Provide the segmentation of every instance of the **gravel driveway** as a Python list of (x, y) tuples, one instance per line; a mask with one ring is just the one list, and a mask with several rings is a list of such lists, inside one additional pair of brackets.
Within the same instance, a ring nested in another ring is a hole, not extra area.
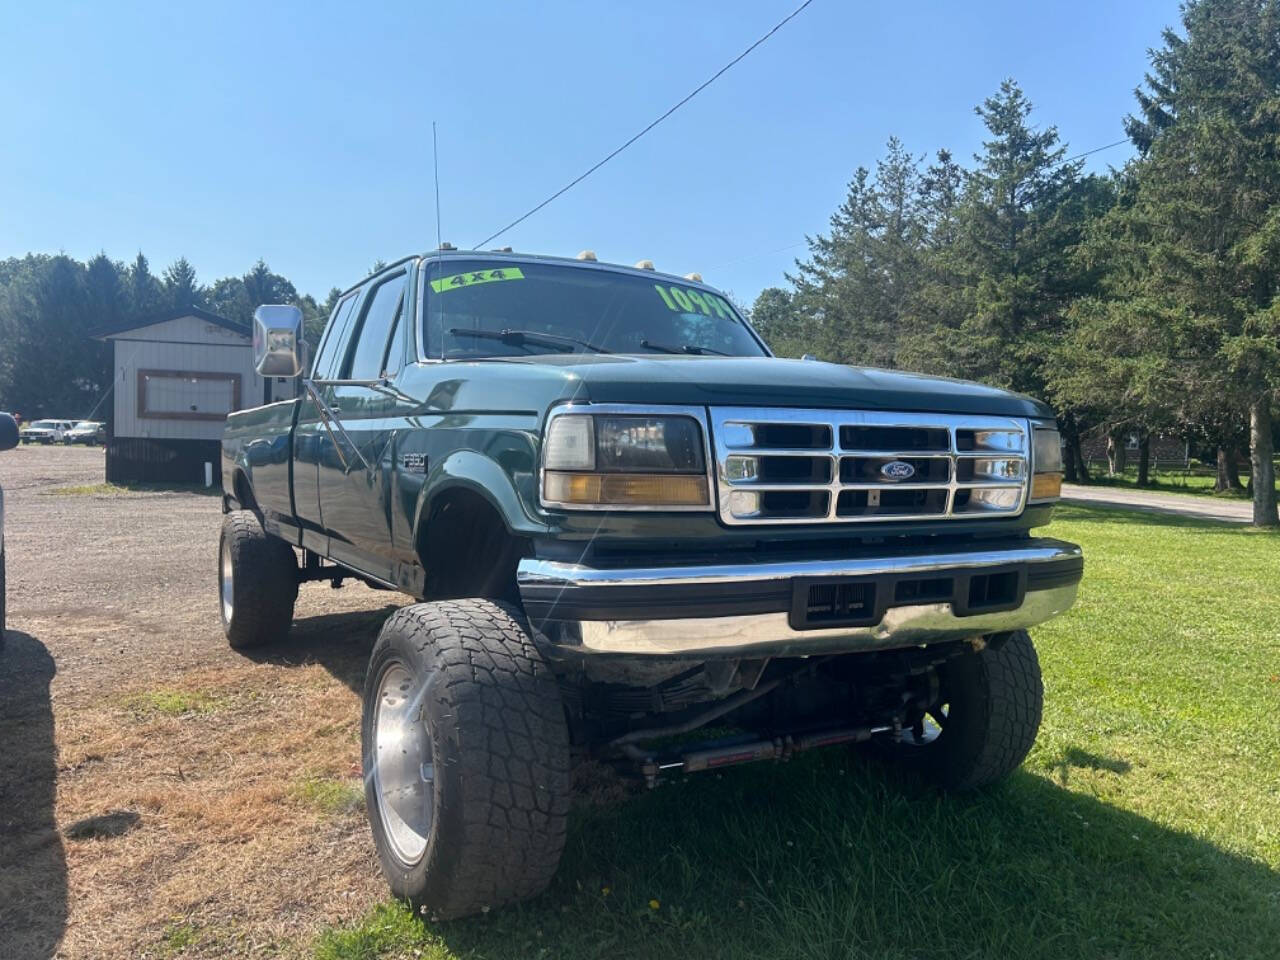
[(183, 956), (237, 956), (271, 943), (273, 956), (308, 955), (310, 937), (321, 925), (359, 915), (384, 895), (364, 819), (359, 763), (359, 689), (369, 648), (383, 619), (406, 598), (353, 583), (338, 591), (323, 583), (302, 585), (290, 638), (249, 658), (228, 649), (217, 613), (216, 558), (221, 516), (219, 496), (202, 491), (120, 491), (105, 487), (101, 448), (22, 447), (0, 454), (0, 483), (4, 486), (9, 623), (0, 660), (0, 958), (169, 957), (180, 940)]
[(1248, 523), (1252, 521), (1252, 505), (1249, 501), (1221, 499), (1205, 496), (1195, 496), (1148, 491), (1119, 489), (1107, 487), (1065, 484), (1063, 490), (1064, 502), (1074, 502), (1097, 506), (1128, 509), (1218, 520), (1225, 522)]

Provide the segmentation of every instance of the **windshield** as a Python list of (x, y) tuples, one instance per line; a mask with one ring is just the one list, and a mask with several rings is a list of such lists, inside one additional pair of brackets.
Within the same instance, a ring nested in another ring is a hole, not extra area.
[(31, 424), (31, 429), (53, 429), (56, 425), (55, 421), (49, 420), (38, 420)]
[(98, 427), (98, 422), (88, 421), (81, 421), (76, 423), (74, 429), (79, 430), (94, 430)]
[(610, 270), (542, 263), (450, 259), (429, 264), (423, 340), (428, 356), (456, 359), (560, 353), (698, 354), (760, 357), (767, 353), (725, 298), (716, 293), (660, 275), (648, 278)]

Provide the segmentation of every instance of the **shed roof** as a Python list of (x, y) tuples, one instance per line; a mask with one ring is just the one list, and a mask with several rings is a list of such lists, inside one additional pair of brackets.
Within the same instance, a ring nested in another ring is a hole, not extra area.
[(125, 332), (188, 317), (193, 317), (221, 327), (251, 340), (252, 332), (249, 327), (197, 307), (186, 307), (173, 309), (145, 317), (131, 319), (93, 329), (89, 335), (96, 339), (106, 339)]

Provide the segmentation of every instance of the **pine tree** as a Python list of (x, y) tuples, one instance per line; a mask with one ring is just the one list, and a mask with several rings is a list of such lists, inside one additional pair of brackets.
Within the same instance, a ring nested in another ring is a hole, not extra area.
[(163, 298), (160, 284), (151, 272), (147, 258), (139, 251), (129, 270), (128, 286), (131, 312), (134, 317), (145, 317), (159, 311), (163, 306)]
[(895, 367), (902, 325), (914, 296), (918, 254), (924, 232), (919, 206), (919, 161), (895, 138), (891, 138), (873, 176), (866, 167), (856, 170), (844, 202), (830, 220), (830, 234), (808, 238), (810, 253), (808, 260), (798, 263), (795, 275), (787, 277), (795, 286), (794, 302), (810, 351), (830, 361), (872, 366)]
[(965, 305), (969, 311), (953, 346), (959, 374), (1034, 395), (1045, 395), (1045, 360), (1065, 327), (1064, 307), (1079, 293), (1079, 282), (1066, 256), (1080, 238), (1085, 217), (1080, 204), (1080, 162), (1064, 162), (1066, 152), (1053, 125), (1036, 131), (1029, 122), (1032, 106), (1014, 80), (1005, 80), (998, 91), (975, 110), (991, 134), (967, 179), (964, 198), (958, 209), (958, 233), (954, 262), (963, 268), (963, 282), (971, 299)]
[(786, 357), (799, 357), (811, 350), (806, 340), (803, 320), (796, 309), (792, 292), (778, 287), (770, 287), (763, 290), (757, 297), (749, 313), (750, 322), (776, 355)]
[(177, 309), (193, 307), (204, 307), (205, 290), (198, 282), (196, 271), (185, 257), (180, 257), (164, 271), (164, 293), (170, 307)]
[(1120, 227), (1139, 250), (1145, 268), (1138, 292), (1154, 309), (1133, 321), (1135, 335), (1148, 337), (1155, 326), (1168, 351), (1168, 366), (1197, 399), (1201, 417), (1211, 411), (1249, 410), (1253, 523), (1263, 527), (1280, 525), (1274, 488), (1272, 407), (1280, 384), (1280, 130), (1280, 4), (1273, 0), (1191, 0), (1183, 6), (1184, 37), (1166, 29), (1163, 47), (1153, 52), (1145, 90), (1138, 90), (1139, 116), (1128, 118), (1127, 130), (1142, 154), (1134, 166), (1135, 196)]

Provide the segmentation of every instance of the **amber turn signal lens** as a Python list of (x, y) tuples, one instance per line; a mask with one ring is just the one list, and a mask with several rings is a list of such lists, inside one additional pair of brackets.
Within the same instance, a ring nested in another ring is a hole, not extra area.
[(676, 506), (709, 506), (709, 495), (706, 477), (701, 475), (622, 474), (609, 474), (548, 471), (544, 474), (543, 492), (544, 500), (549, 503), (588, 505), (650, 506), (658, 508)]
[(1031, 489), (1031, 500), (1053, 499), (1060, 497), (1063, 479), (1063, 474), (1059, 473), (1034, 474)]

